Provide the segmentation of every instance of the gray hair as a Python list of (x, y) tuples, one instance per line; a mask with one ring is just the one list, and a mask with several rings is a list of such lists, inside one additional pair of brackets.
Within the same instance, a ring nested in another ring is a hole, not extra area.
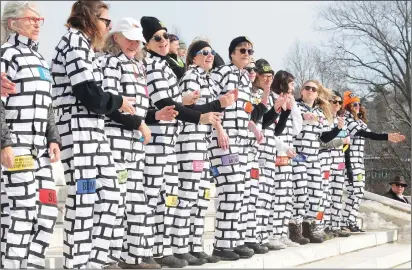
[(1, 44), (3, 44), (7, 39), (10, 34), (15, 32), (14, 30), (10, 28), (8, 23), (9, 19), (21, 16), (25, 10), (29, 9), (38, 14), (37, 8), (35, 2), (29, 1), (8, 1), (5, 5), (3, 11), (3, 13), (1, 17)]
[(210, 39), (208, 37), (204, 36), (198, 36), (194, 38), (192, 42), (192, 44), (197, 41), (205, 41), (210, 44)]
[[(106, 37), (103, 47), (103, 52), (108, 53), (112, 55), (116, 56), (122, 52), (122, 51), (119, 45), (115, 41), (113, 36), (116, 34), (122, 36), (124, 35), (120, 32), (110, 32)], [(144, 50), (140, 50), (135, 56), (135, 59), (137, 60), (141, 60), (144, 58), (144, 54), (142, 51)]]

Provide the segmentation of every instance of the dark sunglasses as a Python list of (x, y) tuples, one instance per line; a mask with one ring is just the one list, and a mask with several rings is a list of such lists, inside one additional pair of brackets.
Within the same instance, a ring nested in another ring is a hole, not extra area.
[(209, 51), (210, 50), (201, 50), (197, 52), (196, 55), (202, 54), (203, 56), (207, 56), (211, 54), (213, 56), (217, 55), (215, 54), (217, 53), (213, 50)]
[(402, 184), (394, 184), (398, 187), (406, 187), (406, 185)]
[(360, 107), (361, 105), (362, 104), (358, 102), (354, 102), (353, 105), (355, 107)]
[(246, 54), (247, 51), (248, 55), (252, 55), (254, 54), (254, 50), (253, 49), (249, 49), (241, 48), (242, 49), (237, 49), (239, 50), (241, 54)]
[(103, 18), (99, 18), (99, 20), (101, 20), (105, 22), (107, 28), (108, 27), (109, 27), (111, 23), (111, 20)]
[(162, 40), (162, 36), (165, 40), (168, 40), (169, 38), (169, 36), (167, 32), (165, 32), (161, 35), (156, 35), (151, 38), (157, 42), (160, 42)]
[(253, 67), (246, 67), (245, 70), (250, 73), (253, 71), (256, 73), (257, 69)]
[(343, 103), (343, 101), (332, 100), (329, 102), (335, 104), (339, 103), (339, 105), (342, 105)]
[(319, 90), (315, 87), (309, 86), (304, 86), (304, 90), (315, 92), (316, 92)]

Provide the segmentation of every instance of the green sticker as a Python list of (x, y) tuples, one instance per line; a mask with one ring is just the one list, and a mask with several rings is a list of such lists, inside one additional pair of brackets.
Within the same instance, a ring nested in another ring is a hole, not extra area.
[(123, 170), (123, 171), (118, 172), (118, 181), (121, 185), (122, 184), (126, 182), (128, 178), (128, 174), (127, 170)]
[(267, 72), (272, 71), (272, 68), (269, 66), (264, 66), (262, 67), (263, 71)]
[(358, 174), (357, 176), (357, 180), (360, 181), (364, 180), (363, 179), (363, 178), (362, 174)]
[(162, 26), (160, 27), (166, 28), (166, 26), (163, 22), (159, 21), (159, 24)]

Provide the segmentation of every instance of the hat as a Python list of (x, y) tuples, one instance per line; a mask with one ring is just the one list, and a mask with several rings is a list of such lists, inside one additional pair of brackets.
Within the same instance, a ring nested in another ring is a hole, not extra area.
[(180, 49), (187, 49), (187, 45), (186, 44), (183, 40), (179, 40), (179, 45)]
[(193, 59), (196, 55), (196, 53), (203, 49), (203, 48), (208, 47), (212, 48), (211, 47), (209, 43), (205, 41), (197, 41), (193, 43), (192, 43), (188, 52), (187, 53), (188, 56)]
[(256, 69), (257, 73), (261, 74), (268, 73), (272, 73), (270, 74), (274, 75), (274, 72), (269, 63), (264, 59), (260, 59), (256, 61)]
[(157, 18), (153, 17), (143, 16), (141, 19), (141, 25), (143, 28), (143, 35), (147, 42), (149, 42), (149, 41), (157, 31), (162, 30), (162, 29), (167, 31), (167, 29), (165, 25), (160, 21)]
[(177, 35), (173, 34), (169, 34), (169, 40), (170, 42), (175, 41), (179, 41), (179, 39)]
[(251, 44), (253, 47), (253, 43), (245, 36), (239, 36), (232, 40), (229, 47), (229, 59), (231, 59), (231, 55), (235, 49), (239, 44), (243, 42), (247, 42)]
[(405, 180), (403, 176), (396, 176), (393, 181), (392, 181), (389, 183), (390, 185), (395, 184), (403, 184), (406, 188), (408, 185)]
[(121, 32), (127, 39), (132, 40), (140, 41), (144, 42), (145, 40), (143, 36), (141, 24), (138, 21), (134, 19), (129, 17), (124, 17), (126, 18), (123, 18), (115, 24), (112, 30), (112, 32)]
[(344, 108), (348, 105), (355, 102), (360, 102), (360, 98), (355, 94), (350, 91), (346, 91), (344, 92), (343, 103), (343, 108)]

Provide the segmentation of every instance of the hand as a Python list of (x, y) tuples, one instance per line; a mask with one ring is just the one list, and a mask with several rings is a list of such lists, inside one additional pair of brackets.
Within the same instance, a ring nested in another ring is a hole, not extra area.
[(148, 126), (144, 123), (141, 123), (141, 124), (138, 130), (140, 131), (144, 139), (144, 140), (143, 144), (145, 145), (149, 143), (151, 139), (151, 131)]
[(218, 146), (223, 150), (228, 150), (229, 148), (229, 138), (226, 132), (220, 124), (219, 124), (215, 127), (217, 132), (218, 138), (217, 136), (218, 142)]
[(346, 170), (347, 176), (349, 183), (353, 183), (353, 172), (350, 168), (348, 171), (348, 169)]
[(183, 105), (187, 106), (190, 105), (195, 104), (198, 98), (201, 96), (200, 91), (201, 90), (194, 90), (196, 91), (188, 92), (182, 97), (182, 101)]
[(1, 164), (7, 168), (11, 168), (14, 167), (14, 155), (13, 150), (11, 146), (8, 146), (1, 150)]
[(257, 143), (260, 144), (264, 141), (264, 136), (260, 129), (259, 129), (253, 121), (249, 121), (248, 126), (249, 132), (250, 130), (253, 134), (254, 133)]
[(349, 136), (345, 138), (344, 137), (343, 143), (346, 145), (350, 145), (351, 143), (350, 137)]
[(342, 117), (338, 117), (338, 125), (337, 125), (339, 129), (342, 129), (345, 125), (345, 121)]
[(303, 115), (303, 119), (306, 120), (313, 120), (315, 119), (315, 115), (312, 113), (304, 113)]
[(200, 116), (200, 120), (199, 123), (202, 124), (210, 124), (214, 125), (217, 122), (221, 122), (220, 117), (222, 114), (218, 112), (210, 112), (208, 113), (203, 114)]
[(7, 78), (6, 73), (1, 73), (1, 96), (5, 96), (6, 97), (10, 94), (15, 94), (16, 92), (15, 85), (16, 84), (12, 82)]
[(234, 90), (227, 92), (225, 95), (220, 97), (219, 100), (221, 107), (224, 108), (231, 106), (235, 101), (235, 95)]
[(286, 110), (286, 104), (287, 100), (283, 94), (284, 93), (281, 93), (275, 102), (274, 107), (275, 107), (275, 111), (280, 111), (278, 110), (282, 107), (285, 107), (282, 109)]
[(58, 144), (53, 142), (49, 144), (49, 152), (50, 162), (53, 163), (54, 163), (60, 160), (60, 149)]
[(135, 103), (135, 100), (137, 100), (133, 97), (127, 97), (123, 96), (123, 103), (120, 109), (122, 111), (130, 114), (133, 115), (135, 114), (135, 109), (133, 105), (131, 104)]
[(176, 118), (178, 114), (178, 111), (174, 110), (175, 106), (176, 105), (172, 105), (170, 106), (166, 106), (164, 107), (160, 110), (155, 112), (155, 119), (158, 121), (170, 121)]
[(405, 136), (398, 133), (389, 133), (388, 136), (388, 140), (394, 143), (397, 143), (402, 141), (405, 140)]
[(294, 150), (293, 148), (289, 148), (286, 152), (286, 153), (289, 158), (293, 158), (297, 156), (297, 154)]

